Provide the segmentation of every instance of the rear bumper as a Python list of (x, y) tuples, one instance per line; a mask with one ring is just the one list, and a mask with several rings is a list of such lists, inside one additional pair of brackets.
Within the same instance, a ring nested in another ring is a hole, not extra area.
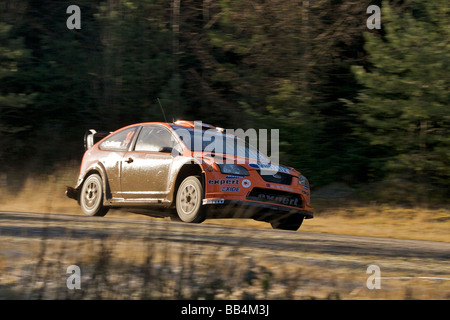
[(213, 206), (218, 209), (234, 208), (238, 207), (250, 210), (249, 214), (256, 215), (264, 213), (266, 214), (270, 211), (272, 211), (274, 215), (278, 214), (298, 214), (303, 215), (305, 219), (309, 219), (313, 218), (313, 212), (302, 209), (272, 204), (253, 201), (239, 200), (231, 200), (220, 198), (211, 198), (207, 199), (203, 199), (203, 205)]
[(79, 199), (79, 193), (78, 189), (68, 186), (67, 185), (65, 193), (68, 198), (73, 199), (78, 201)]

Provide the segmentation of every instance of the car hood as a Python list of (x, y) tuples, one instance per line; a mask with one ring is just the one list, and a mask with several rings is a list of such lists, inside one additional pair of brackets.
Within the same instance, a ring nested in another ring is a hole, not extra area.
[(263, 163), (253, 159), (235, 156), (236, 155), (220, 154), (212, 154), (209, 152), (194, 152), (193, 157), (201, 160), (209, 165), (214, 163), (219, 164), (225, 163), (232, 164), (236, 164), (240, 165), (244, 167), (248, 170), (264, 170), (276, 172), (282, 172), (294, 176), (298, 177), (300, 174), (300, 172), (291, 167), (285, 166), (281, 164), (270, 163), (270, 164)]

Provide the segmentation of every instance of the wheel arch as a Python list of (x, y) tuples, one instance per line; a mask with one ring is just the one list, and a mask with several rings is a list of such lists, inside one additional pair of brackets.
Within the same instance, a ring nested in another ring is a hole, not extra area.
[(173, 207), (175, 207), (176, 201), (176, 197), (178, 189), (181, 184), (183, 180), (189, 176), (200, 176), (203, 189), (203, 194), (205, 191), (205, 177), (204, 172), (200, 164), (194, 161), (183, 164), (178, 172), (175, 180), (173, 186), (171, 194), (172, 196), (171, 203)]
[[(103, 198), (103, 204), (106, 205), (108, 204), (107, 200), (112, 198), (111, 193), (107, 177), (106, 171), (104, 167), (101, 162), (99, 162), (88, 168), (83, 176), (82, 180), (81, 181), (77, 187), (78, 191), (78, 193), (80, 193), (83, 185), (87, 178), (93, 174), (99, 174), (102, 180), (103, 192), (104, 197)], [(80, 200), (80, 194), (78, 194), (78, 203)]]

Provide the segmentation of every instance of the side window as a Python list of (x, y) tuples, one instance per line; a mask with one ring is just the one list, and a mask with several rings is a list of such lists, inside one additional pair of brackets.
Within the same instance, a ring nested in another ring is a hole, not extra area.
[(123, 130), (115, 134), (108, 138), (100, 144), (99, 148), (102, 150), (115, 151), (127, 151), (136, 131), (137, 127), (133, 127), (125, 130)]
[(136, 142), (135, 151), (140, 151), (159, 152), (161, 148), (167, 147), (171, 148), (175, 148), (177, 144), (176, 140), (171, 133), (167, 129), (162, 127), (147, 126), (143, 127)]

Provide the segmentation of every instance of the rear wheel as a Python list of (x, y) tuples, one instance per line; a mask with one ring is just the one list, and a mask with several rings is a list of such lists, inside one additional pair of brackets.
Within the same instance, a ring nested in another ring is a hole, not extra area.
[(179, 219), (185, 222), (194, 223), (200, 223), (204, 221), (206, 216), (205, 209), (202, 204), (203, 196), (203, 187), (199, 176), (189, 176), (183, 180), (178, 189), (176, 197), (176, 209)]
[(304, 218), (304, 216), (298, 214), (294, 214), (286, 217), (275, 219), (270, 222), (273, 229), (289, 230), (294, 231), (298, 230), (302, 223)]
[(80, 197), (80, 205), (84, 213), (89, 216), (104, 216), (108, 211), (110, 207), (103, 206), (103, 185), (101, 177), (97, 174), (91, 174), (85, 181), (81, 190)]

